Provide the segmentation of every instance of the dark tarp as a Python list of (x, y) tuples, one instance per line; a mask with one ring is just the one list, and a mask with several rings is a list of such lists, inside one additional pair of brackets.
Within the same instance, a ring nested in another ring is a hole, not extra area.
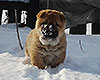
[(100, 17), (100, 0), (40, 0), (40, 8), (42, 9), (46, 9), (48, 7), (50, 9), (55, 9), (63, 12), (66, 16), (67, 22), (68, 22), (67, 27), (74, 27), (79, 24), (86, 24), (88, 22), (96, 23), (100, 23), (100, 19), (99, 21)]
[(29, 3), (31, 1), (29, 0), (0, 0), (1, 1), (8, 1), (13, 2), (11, 1), (20, 2)]

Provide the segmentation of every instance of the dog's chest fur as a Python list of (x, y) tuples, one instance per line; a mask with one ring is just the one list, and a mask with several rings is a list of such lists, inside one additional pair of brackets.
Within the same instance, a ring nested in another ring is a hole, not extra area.
[(43, 46), (39, 49), (41, 49), (39, 53), (42, 54), (45, 64), (51, 64), (53, 60), (57, 58), (62, 52), (63, 50), (63, 46), (58, 46), (60, 45), (54, 46), (49, 45), (47, 46)]

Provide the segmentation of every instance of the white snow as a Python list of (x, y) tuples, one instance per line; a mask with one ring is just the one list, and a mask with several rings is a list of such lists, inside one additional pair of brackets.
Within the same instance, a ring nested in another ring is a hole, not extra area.
[[(24, 65), (23, 62), (25, 60), (24, 51), (21, 51), (16, 36), (15, 24), (11, 24), (7, 25), (4, 25), (0, 26), (0, 80), (100, 80), (100, 37), (99, 35), (97, 36), (74, 35), (67, 35), (67, 47), (66, 52), (67, 55), (65, 60), (63, 64), (61, 64), (57, 67), (52, 69), (50, 67), (44, 70), (39, 69), (35, 66), (29, 65)], [(25, 45), (25, 41), (28, 34), (31, 30), (32, 29), (26, 28), (20, 28), (19, 31), (20, 31), (21, 39), (23, 46)], [(79, 44), (79, 40), (81, 40), (83, 51), (83, 53), (81, 50)]]

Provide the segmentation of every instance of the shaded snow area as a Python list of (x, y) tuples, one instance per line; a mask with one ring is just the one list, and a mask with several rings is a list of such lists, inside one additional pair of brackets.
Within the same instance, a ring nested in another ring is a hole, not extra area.
[[(25, 60), (24, 51), (21, 51), (16, 36), (15, 24), (10, 24), (8, 25), (0, 26), (0, 80), (100, 80), (100, 36), (89, 36), (81, 35), (83, 36), (77, 35), (67, 35), (67, 47), (66, 52), (67, 55), (65, 60), (63, 64), (61, 64), (57, 67), (52, 69), (52, 68), (49, 67), (49, 68), (43, 70), (39, 69), (35, 66), (29, 65), (24, 65), (22, 62)], [(23, 46), (25, 45), (25, 41), (28, 34), (31, 30), (31, 29), (27, 28), (19, 28), (19, 32), (20, 32), (21, 39)], [(79, 39), (81, 42), (81, 43), (83, 51), (81, 51), (79, 43)]]

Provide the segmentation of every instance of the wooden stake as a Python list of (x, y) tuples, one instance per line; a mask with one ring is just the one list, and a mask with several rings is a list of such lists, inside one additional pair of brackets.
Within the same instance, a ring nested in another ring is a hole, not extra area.
[(84, 52), (83, 48), (82, 47), (82, 43), (80, 39), (79, 41), (79, 45), (82, 52)]

